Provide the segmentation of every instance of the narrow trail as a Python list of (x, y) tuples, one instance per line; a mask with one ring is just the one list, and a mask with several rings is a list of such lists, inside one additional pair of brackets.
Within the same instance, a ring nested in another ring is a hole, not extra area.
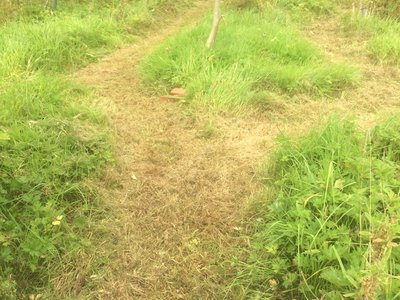
[(110, 121), (113, 128), (115, 151), (118, 164), (108, 172), (103, 188), (106, 200), (114, 218), (107, 223), (113, 235), (112, 249), (105, 249), (104, 254), (111, 253), (111, 262), (104, 277), (90, 296), (97, 299), (222, 299), (224, 295), (225, 278), (229, 278), (229, 260), (235, 255), (233, 247), (246, 242), (242, 237), (240, 223), (242, 210), (247, 200), (261, 189), (254, 173), (266, 152), (273, 147), (276, 136), (281, 133), (298, 134), (326, 118), (329, 113), (356, 113), (367, 126), (374, 122), (380, 113), (399, 110), (399, 71), (393, 68), (373, 64), (365, 54), (361, 54), (364, 40), (352, 41), (351, 37), (338, 34), (338, 20), (320, 21), (306, 30), (306, 35), (317, 43), (334, 61), (347, 61), (359, 65), (364, 73), (364, 80), (360, 86), (344, 93), (338, 99), (325, 101), (300, 98), (284, 105), (279, 111), (256, 112), (235, 116), (228, 113), (213, 118), (213, 129), (210, 133), (207, 128), (209, 117), (207, 113), (199, 112), (190, 113), (178, 103), (168, 102), (148, 95), (139, 80), (137, 68), (139, 60), (165, 39), (201, 17), (209, 6), (204, 0), (199, 5), (154, 34), (135, 44), (122, 49), (76, 73), (77, 79), (96, 88), (99, 99), (110, 113)]
[[(214, 119), (212, 134), (207, 131), (208, 115), (200, 112), (190, 115), (176, 103), (168, 102), (148, 95), (138, 79), (137, 69), (138, 61), (166, 38), (202, 16), (209, 6), (201, 5), (141, 42), (118, 51), (95, 64), (89, 66), (76, 74), (78, 80), (95, 87), (101, 102), (107, 106), (114, 132), (114, 143), (118, 165), (110, 171), (105, 181), (104, 191), (107, 202), (115, 218), (110, 224), (115, 246), (111, 257), (112, 263), (102, 283), (91, 296), (100, 299), (221, 299), (223, 295), (221, 269), (229, 269), (230, 250), (233, 244), (240, 243), (240, 213), (244, 203), (257, 189), (257, 182), (254, 178), (257, 163), (264, 154), (264, 149), (272, 140), (271, 132), (278, 132), (275, 126), (257, 119), (245, 120), (227, 116)], [(111, 189), (107, 184), (119, 186)]]

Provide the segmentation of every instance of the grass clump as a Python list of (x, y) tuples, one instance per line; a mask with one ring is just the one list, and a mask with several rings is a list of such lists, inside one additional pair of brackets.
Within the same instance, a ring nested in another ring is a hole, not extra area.
[(143, 0), (109, 7), (93, 11), (88, 7), (81, 5), (72, 6), (67, 9), (59, 11), (56, 16), (46, 14), (30, 18), (24, 17), (16, 21), (8, 23), (0, 28), (0, 78), (16, 73), (31, 72), (39, 70), (60, 72), (75, 66), (80, 66), (92, 62), (107, 51), (135, 38), (135, 35), (140, 33), (144, 26), (148, 26), (152, 22), (155, 12), (156, 5), (165, 6), (169, 1), (147, 1)]
[(254, 233), (248, 258), (238, 275), (237, 282), (248, 299), (267, 297), (274, 299), (394, 299), (399, 296), (400, 284), (399, 278), (400, 272), (399, 222), (400, 206), (400, 167), (399, 144), (400, 117), (394, 117), (363, 138), (352, 122), (333, 119), (323, 128), (297, 140), (281, 139), (279, 150), (266, 169), (267, 185), (274, 188), (262, 197), (264, 208), (254, 223)]
[(348, 32), (356, 32), (365, 36), (368, 38), (367, 48), (374, 59), (383, 63), (400, 65), (400, 24), (397, 20), (389, 18), (382, 18), (378, 16), (372, 16), (364, 17), (357, 15), (347, 14), (343, 19), (344, 30)]
[(72, 15), (65, 15), (54, 18), (50, 17), (39, 23), (30, 23), (22, 21), (10, 23), (0, 29), (0, 61), (2, 62), (0, 72), (0, 76), (8, 76), (16, 73), (33, 72), (40, 70), (47, 71), (62, 71), (66, 69), (93, 61), (98, 56), (100, 51), (121, 44), (124, 39), (124, 34), (119, 27), (118, 24), (111, 19), (104, 19), (102, 16), (94, 14), (87, 17), (84, 21)]
[[(57, 14), (62, 13), (67, 13), (76, 15), (87, 16), (90, 14), (97, 14), (100, 12), (107, 12), (104, 17), (114, 16), (120, 23), (135, 25), (136, 28), (129, 28), (136, 30), (138, 26), (147, 25), (154, 21), (154, 17), (161, 12), (168, 10), (169, 13), (183, 7), (191, 2), (191, 0), (174, 1), (170, 0), (128, 0), (124, 1), (116, 0), (65, 0), (58, 2), (57, 9)], [(0, 2), (0, 24), (12, 20), (31, 19), (40, 20), (55, 13), (51, 11), (52, 1), (32, 0), (16, 1), (11, 0)]]
[(196, 26), (183, 31), (175, 37), (168, 40), (141, 62), (140, 69), (143, 81), (155, 91), (161, 93), (165, 92), (173, 87), (182, 86), (188, 90), (190, 100), (199, 103), (205, 103), (213, 107), (236, 107), (254, 102), (266, 102), (270, 100), (267, 92), (272, 90), (289, 93), (308, 93), (322, 95), (329, 95), (340, 91), (353, 83), (357, 79), (358, 73), (354, 68), (343, 64), (333, 64), (329, 62), (318, 48), (303, 37), (291, 26), (286, 14), (279, 10), (273, 10), (263, 13), (259, 13), (251, 11), (231, 12), (224, 19), (216, 42), (212, 50), (208, 50), (204, 43), (209, 31), (210, 21), (208, 17)]
[[(375, 37), (371, 39), (369, 43), (368, 48), (379, 61), (387, 63), (392, 64), (400, 65), (400, 35), (398, 31), (391, 31), (386, 32)], [(399, 30), (400, 26), (397, 26)]]
[(231, 6), (240, 9), (252, 7), (253, 8), (264, 9), (268, 7), (280, 7), (284, 9), (304, 12), (321, 13), (325, 14), (330, 13), (334, 11), (337, 5), (335, 2), (327, 0), (306, 0), (302, 1), (290, 0), (230, 0), (226, 2)]
[(333, 1), (325, 0), (305, 0), (301, 1), (291, 0), (275, 0), (274, 3), (282, 7), (288, 8), (290, 9), (304, 11), (309, 11), (315, 13), (323, 14), (330, 13), (334, 12), (336, 7), (337, 7), (337, 2)]
[(373, 0), (375, 1), (371, 1), (371, 4), (372, 8), (376, 10), (380, 15), (393, 17), (398, 19), (399, 18), (400, 8), (400, 4), (398, 1), (384, 0)]
[[(86, 105), (75, 104), (77, 99), (87, 101), (84, 91), (60, 78), (37, 74), (14, 83), (6, 90), (0, 93), (0, 101), (4, 109), (0, 113), (0, 272), (0, 295), (2, 299), (24, 298), (24, 293), (47, 285), (49, 280), (60, 275), (63, 269), (60, 263), (65, 255), (71, 255), (88, 250), (88, 241), (83, 230), (92, 220), (88, 217), (98, 197), (85, 186), (84, 179), (95, 176), (111, 158), (107, 134), (104, 128), (104, 116), (98, 111)], [(76, 220), (80, 220), (81, 227), (77, 226)]]

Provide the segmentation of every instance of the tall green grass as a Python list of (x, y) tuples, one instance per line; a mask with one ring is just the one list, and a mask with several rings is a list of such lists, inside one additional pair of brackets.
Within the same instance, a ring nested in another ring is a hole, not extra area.
[[(90, 263), (91, 241), (89, 229), (93, 230), (99, 198), (94, 190), (87, 185), (88, 180), (99, 176), (107, 163), (112, 160), (105, 112), (91, 104), (91, 91), (70, 81), (64, 74), (95, 60), (100, 56), (125, 42), (130, 41), (154, 20), (154, 16), (169, 3), (175, 9), (183, 4), (170, 1), (139, 1), (110, 1), (102, 8), (98, 2), (88, 1), (80, 3), (60, 1), (59, 11), (55, 16), (43, 10), (25, 11), (0, 27), (0, 275), (0, 299), (26, 299), (28, 295), (46, 292), (52, 298), (62, 299), (67, 296), (50, 284), (54, 279), (88, 264), (86, 283), (90, 281)], [(62, 290), (72, 295), (81, 287), (63, 278)]]
[(270, 2), (272, 2), (276, 5), (278, 5), (285, 8), (296, 10), (304, 11), (308, 11), (316, 13), (333, 13), (335, 10), (337, 6), (340, 1), (320, 0), (305, 0), (301, 1), (291, 0), (277, 0), (273, 1)]
[[(79, 234), (75, 221), (90, 213), (91, 207), (97, 200), (97, 196), (88, 189), (84, 183), (84, 178), (96, 176), (111, 156), (106, 129), (104, 127), (105, 118), (102, 112), (86, 104), (79, 104), (79, 101), (88, 102), (85, 91), (60, 77), (36, 74), (28, 78), (15, 82), (6, 90), (0, 93), (0, 101), (3, 108), (0, 113), (0, 132), (2, 137), (0, 143), (0, 258), (0, 296), (12, 299), (14, 294), (18, 298), (24, 297), (23, 293), (45, 285), (51, 278), (59, 275), (63, 268), (60, 264), (63, 256), (72, 252), (86, 251), (87, 239)], [(3, 286), (14, 286), (13, 290), (7, 290)], [(88, 224), (92, 221), (88, 219), (81, 224)]]
[[(153, 20), (155, 15), (162, 11), (166, 10), (170, 13), (191, 2), (191, 0), (183, 0), (179, 2), (168, 0), (129, 0), (125, 1), (117, 0), (64, 0), (58, 1), (57, 10), (57, 14), (62, 13), (67, 13), (77, 15), (86, 16), (92, 14), (97, 14), (102, 11), (108, 15), (113, 15), (119, 18), (118, 22), (123, 22), (127, 19), (131, 22), (147, 24)], [(26, 0), (22, 1), (14, 0), (0, 1), (0, 23), (12, 20), (24, 19), (33, 20), (31, 19), (41, 20), (47, 16), (54, 14), (51, 10), (51, 1), (33, 0)]]
[(376, 16), (363, 17), (359, 15), (346, 14), (343, 18), (343, 26), (345, 31), (350, 32), (356, 32), (365, 36), (368, 38), (367, 49), (375, 60), (382, 63), (400, 65), (400, 24), (398, 20)]
[(389, 16), (394, 18), (399, 19), (400, 8), (400, 4), (398, 1), (386, 0), (376, 0), (371, 3), (371, 5), (380, 15), (385, 16)]
[(90, 15), (83, 20), (71, 15), (65, 15), (54, 18), (49, 17), (41, 23), (29, 23), (22, 21), (14, 22), (7, 25), (0, 29), (0, 60), (2, 63), (0, 69), (0, 76), (5, 77), (15, 74), (17, 75), (26, 72), (34, 72), (39, 70), (48, 71), (55, 71), (59, 72), (69, 68), (87, 63), (94, 60), (98, 57), (99, 51), (120, 45), (124, 39), (124, 30), (111, 18), (105, 19), (98, 15)]
[(358, 72), (353, 67), (343, 64), (334, 64), (329, 62), (317, 47), (299, 34), (291, 24), (286, 13), (280, 10), (270, 10), (262, 13), (252, 11), (230, 12), (226, 15), (221, 25), (217, 40), (212, 50), (206, 49), (204, 42), (208, 35), (210, 24), (210, 18), (208, 17), (195, 26), (184, 30), (176, 36), (168, 40), (141, 62), (140, 68), (143, 81), (158, 93), (164, 93), (172, 87), (181, 86), (187, 88), (189, 95), (189, 100), (215, 107), (239, 107), (249, 103), (270, 101), (269, 91), (277, 91), (291, 94), (298, 93), (306, 93), (322, 95), (331, 95), (344, 89), (354, 83), (358, 77)]
[(263, 208), (252, 225), (254, 229), (247, 260), (242, 263), (235, 283), (246, 299), (367, 299), (395, 299), (400, 296), (400, 249), (399, 245), (400, 177), (400, 117), (396, 116), (378, 126), (365, 136), (358, 131), (354, 123), (334, 118), (323, 127), (300, 139), (281, 138), (279, 150), (265, 168), (265, 182), (269, 189), (261, 198)]
[(291, 10), (299, 12), (309, 12), (313, 13), (322, 14), (333, 13), (340, 1), (318, 0), (305, 0), (301, 1), (291, 0), (228, 0), (227, 3), (229, 5), (236, 8), (255, 8), (264, 9), (268, 7), (280, 7), (286, 10)]
[(38, 70), (55, 71), (63, 71), (67, 68), (89, 63), (107, 51), (125, 42), (135, 38), (135, 34), (139, 34), (144, 27), (152, 23), (155, 3), (163, 4), (167, 1), (147, 1), (143, 0), (96, 10), (82, 5), (71, 6), (69, 10), (61, 11), (55, 16), (47, 14), (41, 15), (39, 19), (34, 19), (25, 17), (0, 27), (0, 76), (4, 77), (8, 74), (27, 71), (29, 72)]

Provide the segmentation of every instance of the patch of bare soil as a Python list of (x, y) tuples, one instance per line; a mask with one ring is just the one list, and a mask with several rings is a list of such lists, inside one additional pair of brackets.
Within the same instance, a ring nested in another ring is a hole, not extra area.
[(246, 242), (241, 233), (241, 212), (247, 200), (261, 189), (255, 175), (260, 161), (273, 146), (274, 139), (279, 133), (300, 134), (332, 112), (358, 114), (367, 124), (381, 113), (399, 109), (398, 96), (400, 91), (398, 70), (385, 66), (376, 65), (366, 56), (362, 41), (340, 33), (338, 20), (319, 21), (307, 30), (307, 35), (314, 40), (335, 60), (344, 60), (359, 65), (364, 74), (364, 79), (359, 86), (342, 94), (338, 99), (314, 100), (307, 98), (295, 97), (292, 103), (285, 104), (277, 111), (244, 113), (239, 116), (227, 113), (212, 118), (212, 127), (208, 125), (210, 116), (205, 112), (191, 112), (179, 102), (168, 101), (148, 95), (139, 80), (137, 69), (138, 61), (166, 38), (202, 15), (209, 4), (204, 3), (177, 19), (171, 24), (136, 44), (122, 49), (77, 73), (79, 81), (95, 86), (101, 103), (106, 103), (114, 133), (114, 142), (118, 165), (108, 172), (103, 188), (106, 201), (114, 218), (106, 223), (112, 233), (112, 243), (105, 243), (104, 255), (111, 261), (90, 297), (98, 299), (221, 299), (225, 296), (224, 287), (228, 284), (230, 259), (236, 255), (235, 247)]

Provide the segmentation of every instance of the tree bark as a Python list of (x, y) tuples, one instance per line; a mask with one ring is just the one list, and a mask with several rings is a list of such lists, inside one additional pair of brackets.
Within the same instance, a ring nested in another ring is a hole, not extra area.
[(206, 44), (207, 48), (211, 49), (214, 43), (218, 32), (219, 26), (220, 20), (221, 22), (220, 7), (220, 0), (215, 0), (214, 5), (214, 13), (212, 27), (209, 37)]

